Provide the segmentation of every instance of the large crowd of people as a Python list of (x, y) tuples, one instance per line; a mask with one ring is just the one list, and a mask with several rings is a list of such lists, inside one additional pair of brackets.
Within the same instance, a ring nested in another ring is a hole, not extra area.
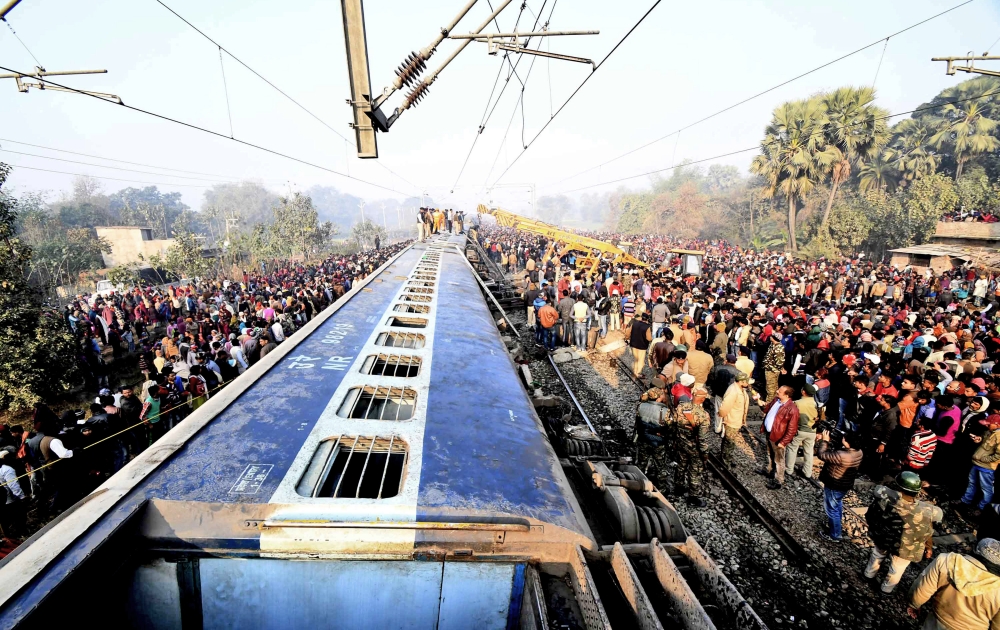
[[(645, 388), (636, 418), (639, 463), (656, 482), (695, 506), (705, 506), (702, 487), (711, 430), (720, 435), (722, 462), (733, 467), (736, 451), (752, 452), (744, 439), (752, 409), (767, 455), (759, 470), (773, 492), (788, 492), (786, 476), (799, 475), (823, 490), (825, 525), (819, 535), (831, 545), (843, 541), (843, 500), (861, 475), (877, 484), (867, 521), (875, 544), (863, 575), (873, 581), (885, 567), (880, 590), (892, 593), (908, 564), (932, 557), (933, 524), (943, 519), (942, 506), (957, 511), (977, 532), (980, 542), (973, 554), (940, 554), (912, 584), (911, 613), (930, 600), (933, 610), (926, 628), (996, 628), (1000, 615), (1000, 497), (995, 498), (996, 469), (1000, 460), (1000, 373), (992, 374), (1000, 359), (1000, 274), (967, 264), (950, 269), (900, 268), (862, 256), (806, 261), (778, 252), (750, 250), (722, 242), (681, 242), (665, 236), (591, 235), (623, 246), (646, 265), (627, 265), (606, 256), (595, 268), (577, 266), (577, 253), (557, 254), (543, 236), (484, 225), (477, 234), (486, 252), (522, 285), (528, 323), (538, 344), (552, 350), (563, 344), (585, 354), (620, 329), (634, 375)], [(695, 273), (673, 249), (704, 250), (699, 273)], [(665, 474), (671, 459), (675, 463), (673, 479)]]
[(128, 289), (104, 295), (79, 295), (64, 307), (66, 325), (76, 338), (79, 355), (66, 360), (78, 362), (85, 381), (84, 390), (96, 394), (85, 406), (55, 413), (56, 401), (43, 401), (35, 407), (30, 427), (0, 425), (0, 483), (6, 491), (6, 503), (0, 506), (0, 525), (7, 540), (19, 539), (90, 492), (229, 383), (277, 347), (408, 244), (399, 244), (326, 259), (317, 264), (294, 263), (272, 264), (259, 271), (249, 270), (235, 278), (201, 278), (190, 284)]

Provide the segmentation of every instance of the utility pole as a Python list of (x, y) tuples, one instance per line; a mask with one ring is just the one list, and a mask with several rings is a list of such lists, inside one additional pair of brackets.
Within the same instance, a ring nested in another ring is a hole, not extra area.
[(22, 1), (20, 0), (9, 0), (0, 10), (0, 20), (5, 20), (7, 14)]
[(381, 203), (381, 207), (383, 216), (383, 226), (387, 233), (386, 213), (385, 212), (385, 202)]
[(364, 200), (360, 200), (359, 203), (360, 213), (362, 226), (365, 222), (365, 220), (364, 211), (365, 204)]

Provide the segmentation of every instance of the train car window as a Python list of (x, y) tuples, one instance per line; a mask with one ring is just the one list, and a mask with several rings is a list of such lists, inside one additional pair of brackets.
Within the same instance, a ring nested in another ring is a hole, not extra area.
[(409, 286), (404, 289), (406, 293), (427, 294), (433, 294), (434, 290), (430, 288), (413, 287), (409, 287)]
[(402, 304), (396, 304), (393, 309), (396, 312), (425, 314), (429, 313), (431, 307), (424, 305)]
[(381, 332), (376, 339), (376, 345), (395, 348), (414, 349), (419, 349), (425, 347), (426, 339), (423, 335), (415, 333), (406, 333), (394, 331)]
[(401, 489), (408, 451), (406, 443), (396, 436), (341, 436), (321, 441), (296, 489), (299, 495), (317, 498), (348, 498), (381, 499), (395, 497)]
[(377, 386), (351, 387), (337, 412), (340, 417), (387, 420), (409, 420), (413, 415), (416, 399), (416, 391), (409, 388)]
[(408, 286), (425, 287), (434, 287), (436, 283), (432, 281), (411, 280), (408, 284)]
[(431, 302), (432, 298), (428, 296), (418, 295), (402, 295), (399, 299), (403, 301), (412, 302), (420, 302), (424, 303)]
[(368, 356), (362, 366), (360, 371), (365, 374), (380, 376), (401, 377), (406, 378), (415, 377), (419, 372), (422, 358), (410, 355), (387, 355), (381, 354)]
[(396, 316), (389, 318), (387, 325), (394, 327), (405, 328), (424, 328), (427, 326), (428, 320), (424, 318)]

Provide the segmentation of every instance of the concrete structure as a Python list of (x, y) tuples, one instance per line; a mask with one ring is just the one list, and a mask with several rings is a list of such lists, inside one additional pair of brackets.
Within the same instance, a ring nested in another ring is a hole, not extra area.
[(935, 233), (931, 238), (931, 243), (945, 245), (953, 245), (965, 247), (994, 248), (1000, 248), (1000, 223), (964, 222), (937, 222)]
[[(974, 266), (989, 269), (995, 269), (1000, 268), (1000, 253), (997, 249), (978, 247), (966, 247), (943, 244), (930, 243), (926, 244), (891, 250), (891, 264), (899, 269), (910, 266), (919, 272), (924, 272), (929, 268), (937, 275), (960, 266), (965, 263), (970, 263)], [(957, 223), (954, 225), (970, 225)]]
[(106, 239), (112, 246), (112, 253), (103, 253), (104, 265), (108, 268), (124, 264), (137, 263), (147, 268), (149, 258), (154, 255), (164, 255), (169, 247), (174, 241), (170, 239), (153, 239), (152, 227), (114, 226), (112, 227), (96, 227), (98, 237)]

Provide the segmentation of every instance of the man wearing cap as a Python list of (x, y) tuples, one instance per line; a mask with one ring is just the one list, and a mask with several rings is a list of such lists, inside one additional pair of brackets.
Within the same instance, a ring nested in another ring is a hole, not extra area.
[(976, 546), (975, 554), (945, 553), (938, 555), (921, 573), (911, 586), (909, 615), (913, 618), (918, 617), (920, 607), (933, 600), (932, 609), (922, 628), (934, 630), (996, 628), (1000, 622), (1000, 541), (985, 537)]
[(891, 593), (899, 582), (907, 566), (912, 562), (918, 562), (932, 556), (933, 523), (940, 523), (943, 518), (943, 509), (930, 503), (916, 500), (921, 488), (920, 475), (906, 470), (896, 477), (894, 490), (878, 484), (873, 491), (873, 500), (865, 516), (874, 545), (864, 574), (867, 579), (874, 579), (878, 573), (884, 560), (889, 559), (889, 569), (880, 587), (883, 593)]
[(747, 373), (739, 372), (736, 377), (734, 383), (726, 390), (719, 408), (719, 414), (722, 419), (724, 432), (721, 447), (721, 454), (723, 462), (728, 466), (735, 467), (734, 456), (737, 448), (749, 453), (749, 448), (743, 440), (740, 431), (745, 425), (750, 403), (749, 391), (753, 381)]
[(985, 420), (989, 431), (984, 437), (972, 457), (972, 468), (969, 474), (967, 488), (960, 502), (966, 507), (972, 506), (978, 492), (982, 492), (982, 499), (974, 506), (977, 514), (990, 503), (993, 497), (995, 472), (1000, 461), (1000, 414), (993, 413)]
[(793, 474), (795, 468), (795, 464), (800, 447), (803, 451), (802, 477), (812, 480), (814, 452), (816, 433), (814, 426), (819, 414), (815, 399), (816, 389), (812, 384), (805, 384), (801, 391), (801, 398), (794, 402), (799, 411), (799, 419), (798, 430), (795, 436), (789, 444), (785, 454), (786, 458), (785, 465), (786, 470)]

